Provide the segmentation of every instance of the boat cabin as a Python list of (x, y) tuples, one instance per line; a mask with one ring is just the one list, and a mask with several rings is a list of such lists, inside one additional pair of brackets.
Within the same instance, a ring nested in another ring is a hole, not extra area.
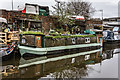
[[(46, 35), (40, 34), (37, 32), (33, 32), (29, 31), (20, 35), (20, 45), (23, 46), (33, 47), (40, 48), (44, 48), (44, 36)], [(28, 35), (28, 33), (29, 33), (29, 34)]]

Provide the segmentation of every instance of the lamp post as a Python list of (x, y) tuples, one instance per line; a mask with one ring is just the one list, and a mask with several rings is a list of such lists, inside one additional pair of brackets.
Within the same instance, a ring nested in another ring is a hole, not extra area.
[[(101, 13), (101, 17), (103, 21), (103, 10), (94, 10), (96, 11), (91, 11), (94, 12), (100, 11)], [(90, 12), (90, 13), (91, 13), (91, 12)]]
[(103, 10), (98, 10), (101, 12), (102, 20), (103, 22)]
[[(103, 25), (103, 10), (98, 10), (101, 12), (102, 19), (102, 23)], [(102, 25), (102, 30), (103, 30), (103, 26)]]
[(13, 0), (12, 1), (12, 11), (13, 9)]
[[(101, 17), (102, 23), (103, 25), (103, 10), (102, 9), (100, 10), (96, 10), (89, 13), (100, 11), (101, 13)], [(103, 31), (103, 26), (102, 29)]]
[(101, 17), (102, 23), (103, 25), (103, 10), (102, 9), (100, 10), (96, 10), (93, 12), (100, 11), (101, 13)]
[[(15, 30), (15, 25), (14, 18), (14, 14), (12, 17), (12, 26), (14, 32)], [(13, 10), (13, 0), (12, 1), (12, 12)]]

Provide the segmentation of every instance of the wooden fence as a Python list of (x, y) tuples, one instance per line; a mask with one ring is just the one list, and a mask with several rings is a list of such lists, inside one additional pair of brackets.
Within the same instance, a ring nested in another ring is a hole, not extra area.
[(7, 44), (7, 33), (0, 32), (0, 44)]
[(0, 44), (4, 44), (7, 45), (5, 44), (10, 43), (14, 41), (19, 41), (19, 33), (16, 31), (12, 31), (14, 32), (3, 33), (5, 32), (0, 32)]

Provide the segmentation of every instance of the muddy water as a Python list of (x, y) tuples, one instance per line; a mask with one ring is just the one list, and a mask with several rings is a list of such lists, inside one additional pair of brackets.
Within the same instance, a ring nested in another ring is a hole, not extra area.
[(120, 48), (115, 46), (116, 47), (111, 48), (107, 47), (108, 48), (94, 50), (87, 52), (79, 52), (71, 54), (67, 53), (63, 55), (54, 55), (44, 56), (25, 58), (27, 57), (21, 57), (15, 56), (11, 59), (8, 61), (3, 61), (2, 70), (2, 76), (3, 80), (10, 79), (20, 79), (25, 80), (27, 79), (38, 80), (46, 78), (118, 78), (118, 56), (120, 52)]

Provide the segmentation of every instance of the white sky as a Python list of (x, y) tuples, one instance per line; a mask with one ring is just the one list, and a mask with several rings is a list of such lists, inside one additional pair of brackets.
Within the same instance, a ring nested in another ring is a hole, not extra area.
[[(118, 4), (119, 0), (85, 0), (83, 1), (87, 1), (91, 2), (93, 7), (97, 10), (101, 10), (101, 8), (104, 12), (104, 18), (109, 17), (117, 17), (118, 15)], [(14, 4), (14, 9), (17, 9), (17, 6), (20, 5), (24, 5), (26, 3), (36, 3), (34, 4), (49, 6), (51, 11), (53, 9), (50, 7), (55, 5), (55, 4), (54, 0), (13, 0)], [(10, 11), (11, 7), (12, 0), (0, 0), (0, 9), (9, 9)], [(98, 11), (97, 13), (96, 11), (93, 17), (100, 18), (101, 18), (101, 12)], [(66, 0), (58, 0), (61, 1), (68, 1)]]

